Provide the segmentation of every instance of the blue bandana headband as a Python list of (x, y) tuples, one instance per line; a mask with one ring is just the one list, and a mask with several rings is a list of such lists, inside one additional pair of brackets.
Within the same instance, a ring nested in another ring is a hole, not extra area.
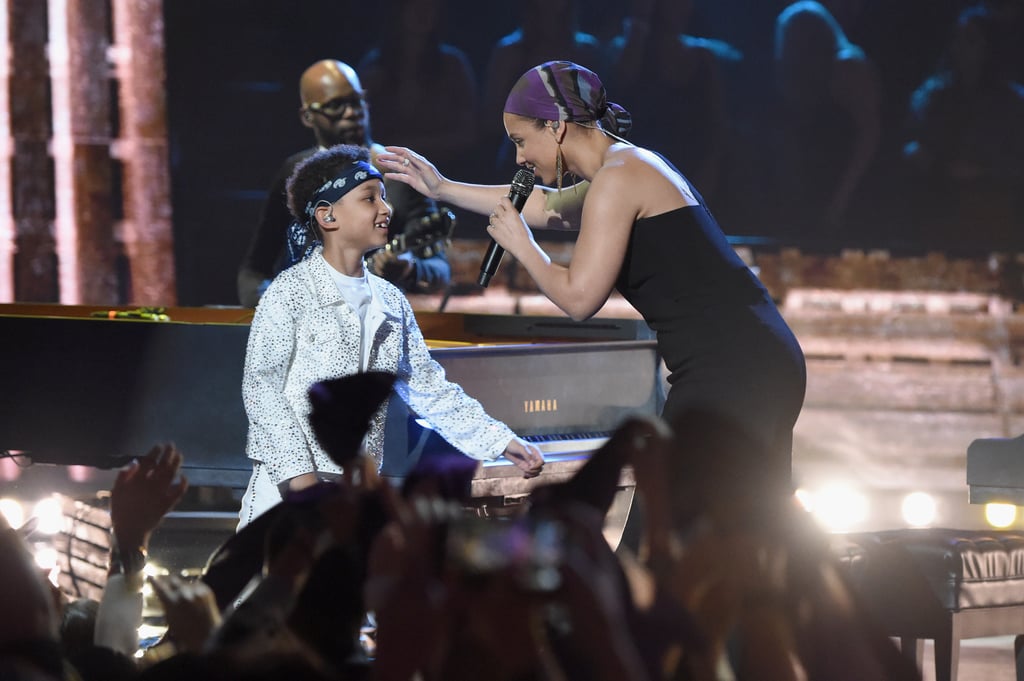
[(383, 180), (382, 174), (366, 161), (358, 161), (348, 167), (337, 177), (326, 182), (317, 189), (305, 206), (306, 224), (302, 224), (296, 220), (291, 223), (286, 233), (286, 261), (285, 266), (289, 267), (310, 256), (322, 242), (314, 238), (315, 232), (311, 227), (315, 210), (319, 206), (325, 204), (330, 205), (365, 181), (374, 179)]
[(325, 204), (329, 205), (334, 203), (354, 188), (366, 181), (372, 179), (383, 180), (383, 175), (370, 164), (364, 161), (358, 161), (347, 167), (336, 179), (329, 180), (319, 187), (305, 206), (305, 213), (307, 218), (311, 223), (316, 207)]

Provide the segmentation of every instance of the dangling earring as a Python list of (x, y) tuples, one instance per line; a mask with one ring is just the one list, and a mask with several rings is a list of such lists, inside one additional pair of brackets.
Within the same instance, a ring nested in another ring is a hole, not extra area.
[(558, 143), (556, 154), (556, 179), (557, 191), (561, 193), (563, 181), (563, 157), (561, 143)]

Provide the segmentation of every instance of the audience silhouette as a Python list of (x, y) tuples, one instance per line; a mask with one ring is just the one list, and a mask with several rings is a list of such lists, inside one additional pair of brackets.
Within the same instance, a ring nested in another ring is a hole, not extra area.
[(444, 26), (444, 0), (388, 0), (388, 14), (391, 18), (389, 30), (380, 43), (361, 58), (356, 68), (361, 77), (374, 110), (374, 126), (378, 138), (392, 142), (414, 140), (457, 166), (472, 159), (477, 141), (477, 112), (479, 101), (474, 67), (461, 49), (440, 39)]
[(605, 62), (605, 52), (594, 35), (578, 30), (577, 20), (578, 8), (575, 0), (528, 0), (519, 7), (520, 24), (514, 31), (501, 38), (492, 48), (485, 73), (481, 111), (481, 120), (485, 121), (481, 136), (487, 148), (497, 149), (497, 156), (493, 171), (485, 168), (485, 173), (496, 181), (504, 181), (515, 171), (515, 152), (503, 129), (492, 122), (499, 121), (507, 93), (520, 75), (535, 64), (554, 59), (565, 59), (598, 71)]
[(1012, 81), (1009, 64), (1002, 55), (996, 14), (990, 9), (981, 5), (968, 8), (959, 15), (937, 69), (920, 85), (909, 100), (908, 140), (903, 153), (918, 185), (911, 195), (916, 200), (918, 228), (938, 245), (971, 246), (992, 249), (1022, 247), (1024, 240), (1020, 237), (1024, 206), (1021, 196), (1024, 186), (1024, 84)]
[(657, 149), (698, 185), (706, 198), (712, 200), (716, 194), (726, 153), (729, 125), (720, 61), (736, 61), (743, 56), (737, 50), (723, 41), (700, 38), (688, 34), (694, 3), (690, 0), (633, 0), (631, 15), (626, 19), (624, 32), (613, 40), (609, 49), (609, 88), (635, 119), (630, 140), (641, 146)]
[(776, 85), (779, 108), (776, 179), (781, 229), (791, 236), (841, 236), (858, 191), (877, 149), (880, 133), (880, 96), (874, 65), (861, 49), (849, 41), (839, 24), (825, 6), (811, 0), (803, 0), (787, 7), (777, 18), (775, 38)]
[[(376, 463), (357, 446), (371, 424), (373, 410), (394, 386), (394, 375), (373, 372), (314, 384), (312, 422), (321, 443), (346, 474), (292, 493), (214, 552), (201, 581), (173, 574), (151, 578), (167, 630), (160, 643), (140, 651), (136, 630), (142, 615), (141, 587), (146, 555), (130, 558), (125, 549), (138, 541), (141, 549), (188, 485), (179, 474), (184, 456), (169, 444), (156, 447), (118, 475), (111, 497), (113, 532), (119, 544), (98, 614), (77, 605), (62, 629), (52, 593), (20, 534), (0, 518), (0, 593), (6, 609), (0, 625), (0, 671), (5, 679), (254, 679), (299, 679), (345, 681), (518, 679), (649, 680), (742, 678), (753, 680), (918, 679), (916, 669), (864, 615), (828, 547), (828, 539), (797, 506), (788, 485), (772, 483), (755, 464), (764, 445), (748, 427), (715, 410), (696, 408), (677, 412), (672, 422), (641, 416), (626, 418), (571, 478), (541, 486), (514, 513), (486, 518), (470, 510), (470, 482), (478, 462), (452, 451), (421, 459), (399, 489), (377, 476)], [(625, 466), (631, 469), (648, 520), (639, 552), (611, 550), (601, 530)]]

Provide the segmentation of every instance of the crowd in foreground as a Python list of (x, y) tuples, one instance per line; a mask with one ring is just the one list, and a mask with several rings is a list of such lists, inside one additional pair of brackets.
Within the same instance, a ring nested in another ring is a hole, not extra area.
[[(183, 455), (170, 445), (158, 446), (119, 473), (110, 495), (114, 550), (108, 584), (98, 604), (73, 601), (53, 589), (31, 559), (23, 535), (4, 524), (0, 533), (0, 679), (189, 679), (446, 679), (771, 679), (914, 679), (919, 675), (863, 613), (828, 550), (827, 538), (795, 504), (790, 490), (765, 488), (764, 478), (748, 465), (752, 446), (737, 425), (694, 410), (669, 423), (649, 417), (627, 419), (571, 480), (539, 488), (516, 517), (483, 519), (466, 512), (469, 482), (478, 462), (455, 453), (424, 458), (398, 489), (379, 478), (372, 460), (340, 444), (329, 450), (346, 464), (342, 478), (293, 493), (217, 549), (199, 580), (170, 575), (150, 579), (164, 610), (167, 632), (159, 642), (139, 653), (144, 557), (150, 534), (184, 493), (187, 483), (179, 474)], [(624, 465), (634, 471), (644, 530), (639, 550), (612, 550), (601, 531)], [(329, 384), (336, 398), (323, 408), (342, 409), (362, 375)], [(352, 440), (319, 429), (317, 436), (338, 443)], [(363, 634), (368, 620), (377, 626), (372, 641)]]

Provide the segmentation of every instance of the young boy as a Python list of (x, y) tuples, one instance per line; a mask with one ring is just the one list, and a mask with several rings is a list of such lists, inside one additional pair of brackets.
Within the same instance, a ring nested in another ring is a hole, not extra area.
[[(431, 357), (407, 299), (397, 287), (363, 269), (364, 254), (387, 243), (391, 207), (385, 200), (382, 175), (370, 165), (368, 151), (358, 146), (340, 145), (319, 151), (297, 166), (288, 182), (288, 206), (296, 221), (292, 229), (304, 229), (310, 237), (307, 258), (277, 276), (261, 299), (252, 322), (243, 375), (243, 399), (250, 423), (246, 454), (253, 460), (253, 474), (242, 502), (239, 529), (281, 500), (283, 491), (301, 489), (342, 471), (318, 445), (308, 422), (310, 407), (307, 391), (316, 382), (367, 370), (387, 371), (398, 376), (394, 391), (441, 435), (472, 458), (491, 460), (503, 455), (530, 477), (539, 474), (544, 461), (538, 448), (520, 439), (504, 424), (488, 416), (479, 403), (446, 379), (442, 368)], [(364, 450), (381, 466), (386, 408), (377, 411), (363, 442)]]

